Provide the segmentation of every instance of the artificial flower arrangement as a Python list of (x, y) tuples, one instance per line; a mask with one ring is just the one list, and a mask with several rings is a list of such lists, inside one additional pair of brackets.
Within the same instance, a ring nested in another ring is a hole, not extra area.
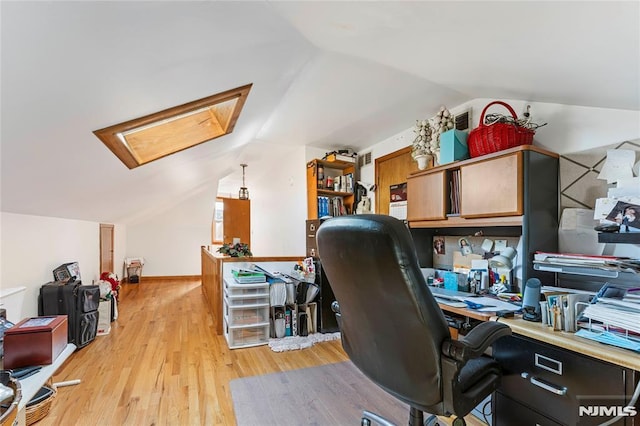
[(224, 243), (220, 248), (218, 248), (217, 252), (228, 255), (232, 257), (248, 257), (253, 256), (249, 248), (248, 244), (239, 242), (235, 244)]
[(101, 299), (109, 299), (113, 296), (117, 301), (120, 288), (120, 282), (118, 279), (117, 275), (111, 272), (103, 272), (100, 276), (100, 280), (97, 284), (100, 286), (101, 294)]
[(427, 120), (417, 120), (414, 129), (415, 136), (412, 147), (412, 156), (414, 159), (419, 156), (426, 155), (438, 155), (440, 148), (440, 135), (445, 132), (454, 128), (454, 117), (445, 106), (441, 106), (437, 114), (433, 117)]

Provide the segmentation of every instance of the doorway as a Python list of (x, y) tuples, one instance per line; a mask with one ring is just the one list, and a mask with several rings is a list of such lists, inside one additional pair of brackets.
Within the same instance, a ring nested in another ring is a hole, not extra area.
[(381, 214), (390, 214), (389, 204), (391, 200), (389, 187), (393, 185), (407, 182), (407, 178), (410, 173), (418, 170), (417, 163), (411, 158), (411, 145), (386, 155), (375, 160), (375, 174), (377, 189), (375, 200), (376, 200), (376, 213)]
[(241, 242), (250, 245), (250, 200), (243, 200), (231, 198), (218, 198), (216, 204), (216, 208), (212, 225), (212, 244), (232, 243), (234, 238), (239, 238)]
[(105, 272), (114, 272), (113, 245), (114, 247), (114, 225), (110, 224), (100, 224), (100, 273)]

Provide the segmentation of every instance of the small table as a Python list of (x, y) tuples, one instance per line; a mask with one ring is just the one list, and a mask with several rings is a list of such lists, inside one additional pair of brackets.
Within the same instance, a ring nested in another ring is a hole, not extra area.
[(41, 370), (35, 374), (19, 381), (21, 386), (22, 394), (22, 399), (18, 405), (17, 424), (20, 426), (24, 426), (26, 423), (26, 405), (50, 378), (54, 375), (57, 370), (69, 357), (77, 348), (74, 344), (69, 343), (60, 355), (56, 358), (52, 364), (42, 366)]

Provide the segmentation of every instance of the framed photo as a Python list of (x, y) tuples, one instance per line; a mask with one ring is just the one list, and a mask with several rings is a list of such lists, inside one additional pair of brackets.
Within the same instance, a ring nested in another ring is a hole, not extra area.
[(617, 223), (621, 226), (621, 232), (627, 232), (629, 227), (640, 229), (640, 205), (633, 204), (628, 202), (618, 201), (606, 218)]

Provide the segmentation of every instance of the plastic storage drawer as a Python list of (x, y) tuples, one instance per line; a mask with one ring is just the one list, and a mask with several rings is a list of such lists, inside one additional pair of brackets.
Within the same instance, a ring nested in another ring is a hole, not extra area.
[(269, 296), (269, 285), (265, 283), (255, 284), (240, 284), (230, 283), (234, 280), (232, 279), (225, 279), (224, 284), (224, 288), (228, 295), (232, 297), (239, 296)]
[(269, 306), (247, 307), (237, 307), (225, 306), (225, 316), (229, 326), (242, 326), (269, 323)]
[(257, 296), (230, 296), (225, 293), (225, 299), (228, 303), (229, 306), (237, 306), (260, 305), (269, 305), (270, 300), (269, 295)]
[(269, 325), (245, 327), (232, 327), (225, 323), (225, 336), (230, 349), (254, 346), (267, 344), (269, 337)]

